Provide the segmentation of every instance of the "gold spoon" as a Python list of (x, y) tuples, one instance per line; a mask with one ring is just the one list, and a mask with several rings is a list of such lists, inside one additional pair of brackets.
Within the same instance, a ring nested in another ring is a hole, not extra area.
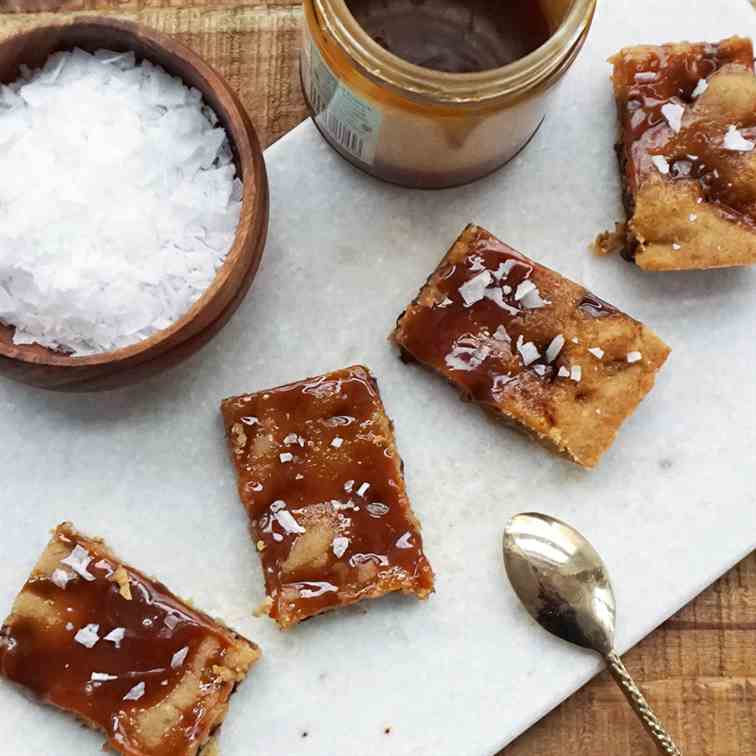
[(614, 595), (605, 565), (590, 543), (575, 529), (555, 518), (537, 513), (518, 514), (506, 525), (503, 541), (503, 552), (506, 571), (513, 588), (530, 615), (545, 629), (562, 639), (599, 653), (606, 661), (611, 674), (661, 753), (671, 756), (683, 756), (655, 715), (614, 649), (615, 619), (616, 609)]

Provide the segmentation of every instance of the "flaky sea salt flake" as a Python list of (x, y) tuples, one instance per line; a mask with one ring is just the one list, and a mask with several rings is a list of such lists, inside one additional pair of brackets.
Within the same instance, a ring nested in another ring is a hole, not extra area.
[(411, 541), (412, 536), (412, 532), (406, 531), (396, 542), (396, 547), (400, 549), (409, 549), (414, 547)]
[(94, 647), (99, 640), (99, 624), (88, 624), (79, 630), (74, 637), (74, 640), (78, 643), (90, 649)]
[(663, 175), (667, 175), (670, 171), (670, 167), (668, 161), (663, 156), (659, 155), (654, 155), (650, 158), (652, 162), (659, 172)]
[(669, 102), (662, 106), (661, 111), (670, 127), (675, 133), (679, 133), (682, 124), (682, 120), (685, 110), (683, 106), (677, 103)]
[(490, 271), (484, 270), (472, 278), (467, 281), (459, 287), (459, 292), (466, 306), (468, 307), (483, 299), (485, 290), (491, 282), (492, 277)]
[(359, 497), (364, 497), (370, 487), (370, 483), (366, 482), (363, 482), (359, 487), (356, 493)]
[(743, 137), (742, 133), (737, 129), (735, 125), (730, 125), (723, 141), (724, 150), (742, 152), (749, 152), (754, 149), (755, 143)]
[(291, 513), (287, 510), (280, 510), (276, 515), (277, 520), (287, 533), (292, 534), (301, 534), (306, 532), (306, 529), (300, 525)]
[(175, 670), (183, 666), (189, 651), (188, 646), (184, 646), (176, 652), (172, 656), (170, 664), (171, 668)]
[(341, 558), (349, 547), (350, 542), (349, 538), (343, 536), (339, 536), (334, 538), (332, 544), (332, 550), (337, 559)]
[(123, 698), (124, 701), (137, 701), (141, 699), (144, 695), (145, 691), (145, 682), (139, 682), (129, 690)]
[(692, 99), (696, 98), (703, 94), (708, 88), (708, 82), (706, 79), (700, 78), (697, 83), (691, 94)]
[(516, 346), (525, 366), (527, 366), (539, 359), (541, 355), (533, 342), (527, 342), (525, 343), (522, 334), (518, 338)]
[(120, 645), (123, 640), (125, 636), (125, 627), (118, 627), (109, 632), (106, 636), (102, 639), (113, 643), (118, 650)]
[(390, 510), (389, 506), (382, 502), (372, 502), (366, 506), (367, 510), (371, 517), (378, 518), (385, 516)]
[(51, 582), (59, 588), (65, 590), (67, 583), (72, 579), (73, 579), (71, 575), (64, 570), (57, 568), (51, 573)]
[(545, 356), (546, 358), (546, 362), (551, 363), (558, 357), (565, 343), (565, 337), (561, 334), (554, 337), (547, 348)]
[(517, 309), (505, 301), (504, 296), (504, 288), (510, 288), (508, 287), (501, 287), (496, 286), (485, 289), (484, 297), (489, 300), (494, 302), (498, 306), (510, 314), (515, 315), (519, 314)]
[(514, 297), (515, 300), (518, 301), (522, 300), (527, 294), (537, 289), (536, 284), (529, 280), (525, 280), (520, 283), (517, 287)]
[(500, 324), (495, 331), (492, 338), (496, 341), (508, 343), (511, 343), (511, 338), (508, 333), (505, 327)]
[(498, 281), (504, 279), (508, 277), (512, 269), (515, 267), (516, 263), (514, 260), (509, 259), (501, 263), (500, 263), (496, 270), (493, 274), (494, 278)]
[(88, 572), (88, 567), (92, 559), (88, 551), (81, 546), (77, 544), (71, 553), (65, 558), (61, 560), (61, 564), (71, 567), (75, 572), (89, 582), (96, 580), (95, 576)]

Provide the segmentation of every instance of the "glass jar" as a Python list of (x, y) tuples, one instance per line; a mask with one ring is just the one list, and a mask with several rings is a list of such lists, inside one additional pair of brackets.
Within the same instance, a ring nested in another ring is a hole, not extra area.
[(541, 8), (552, 32), (548, 40), (534, 51), (505, 66), (474, 73), (446, 73), (415, 65), (383, 49), (357, 22), (343, 0), (304, 0), (305, 22), (300, 64), (303, 90), (314, 121), (328, 143), (354, 165), (379, 178), (409, 187), (442, 188), (466, 183), (490, 173), (511, 159), (527, 144), (545, 117), (549, 96), (577, 56), (587, 36), (597, 0), (540, 0)]

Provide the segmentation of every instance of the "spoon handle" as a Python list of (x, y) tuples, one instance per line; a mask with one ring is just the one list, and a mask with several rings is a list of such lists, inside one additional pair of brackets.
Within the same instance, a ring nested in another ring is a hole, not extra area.
[(682, 756), (682, 752), (676, 746), (660, 721), (653, 712), (616, 652), (612, 651), (606, 655), (607, 666), (615, 681), (621, 689), (631, 706), (642, 722), (645, 729), (654, 740), (660, 752), (669, 756)]

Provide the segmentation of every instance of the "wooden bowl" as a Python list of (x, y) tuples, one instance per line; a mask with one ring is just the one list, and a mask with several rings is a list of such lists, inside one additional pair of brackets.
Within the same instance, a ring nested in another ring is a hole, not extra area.
[(221, 328), (237, 308), (251, 284), (262, 256), (267, 232), (269, 204), (267, 179), (261, 149), (253, 126), (241, 103), (222, 77), (189, 48), (167, 36), (137, 24), (116, 19), (80, 17), (60, 23), (35, 28), (0, 42), (0, 83), (8, 83), (18, 78), (20, 64), (40, 67), (53, 52), (79, 47), (90, 52), (103, 48), (121, 52), (134, 51), (138, 59), (146, 58), (200, 90), (226, 130), (233, 152), (238, 174), (244, 181), (241, 217), (233, 245), (209, 288), (180, 320), (146, 340), (118, 350), (86, 357), (73, 357), (36, 345), (13, 345), (13, 328), (0, 324), (0, 375), (38, 387), (64, 391), (89, 391), (113, 388), (134, 383), (176, 365), (199, 349)]

